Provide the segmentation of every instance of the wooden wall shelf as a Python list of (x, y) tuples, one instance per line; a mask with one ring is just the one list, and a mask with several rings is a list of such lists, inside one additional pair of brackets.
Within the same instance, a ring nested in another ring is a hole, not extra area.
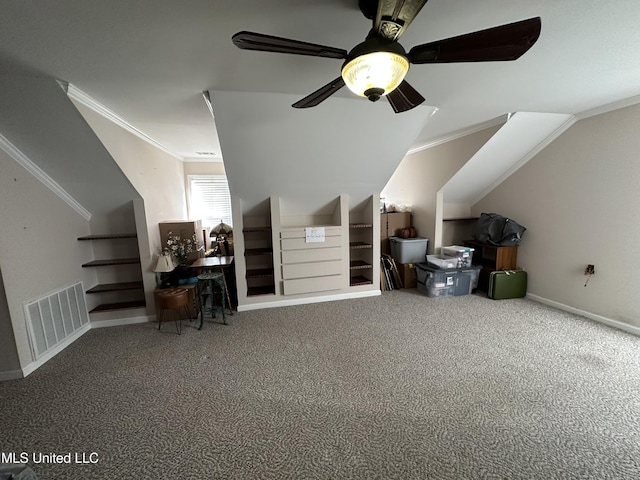
[(101, 312), (128, 309), (139, 308), (147, 306), (145, 300), (138, 300), (136, 301), (120, 302), (114, 303), (102, 304), (97, 306), (88, 312), (90, 313)]
[(350, 286), (354, 286), (369, 285), (373, 284), (373, 281), (363, 276), (355, 276), (350, 278)]
[[(112, 283), (100, 283), (88, 289), (85, 293), (97, 295), (104, 294), (108, 296), (101, 298), (104, 300), (111, 300), (115, 299), (114, 295), (118, 292), (122, 292), (123, 296), (117, 295), (123, 300), (114, 302), (108, 301), (100, 304), (89, 311), (88, 313), (103, 312), (126, 309), (140, 308), (147, 306), (144, 297), (144, 288), (142, 280), (133, 280), (129, 281)], [(126, 265), (139, 265), (141, 262), (139, 257), (128, 257), (126, 258), (120, 258), (98, 259), (82, 264), (82, 268), (97, 267), (116, 267)], [(82, 236), (77, 238), (78, 241), (96, 241), (130, 239), (136, 240), (135, 246), (137, 252), (137, 234), (133, 233), (122, 233), (118, 234), (102, 234)], [(136, 298), (141, 294), (144, 298)], [(141, 291), (139, 294), (134, 291)], [(133, 244), (129, 246), (133, 249)]]
[(247, 269), (246, 273), (246, 277), (247, 279), (251, 278), (255, 279), (256, 278), (266, 278), (273, 277), (274, 274), (272, 269), (266, 268), (260, 268), (258, 269)]
[(108, 266), (112, 266), (132, 264), (140, 263), (140, 258), (123, 258), (119, 259), (110, 259), (94, 260), (86, 263), (81, 266), (83, 267), (91, 267)]
[(129, 290), (143, 289), (143, 281), (136, 281), (134, 282), (111, 283), (107, 284), (99, 284), (93, 287), (86, 291), (86, 293), (98, 293)]
[(123, 234), (113, 234), (91, 235), (79, 237), (78, 236), (77, 240), (82, 241), (103, 240), (126, 239), (137, 238), (137, 234), (133, 233), (125, 233)]

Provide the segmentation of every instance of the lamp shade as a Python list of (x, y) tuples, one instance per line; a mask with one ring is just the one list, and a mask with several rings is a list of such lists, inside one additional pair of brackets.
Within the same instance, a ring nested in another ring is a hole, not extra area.
[(342, 76), (349, 89), (357, 95), (364, 97), (370, 97), (371, 93), (377, 94), (376, 99), (389, 93), (399, 86), (409, 69), (409, 63), (406, 57), (395, 52), (383, 51), (378, 51), (358, 56), (347, 62), (342, 69)]
[(232, 235), (233, 230), (231, 226), (225, 223), (221, 220), (221, 223), (212, 228), (210, 235), (210, 237), (216, 237), (222, 235), (226, 235), (228, 236)]
[(154, 272), (159, 273), (164, 273), (173, 271), (177, 266), (173, 258), (170, 254), (163, 253), (159, 256)]

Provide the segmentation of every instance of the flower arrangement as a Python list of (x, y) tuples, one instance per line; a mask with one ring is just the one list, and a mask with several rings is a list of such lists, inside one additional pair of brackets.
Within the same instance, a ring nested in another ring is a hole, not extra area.
[(198, 250), (198, 247), (195, 234), (188, 238), (183, 239), (181, 235), (177, 235), (170, 231), (167, 240), (165, 247), (163, 249), (163, 253), (172, 255), (177, 261), (179, 265), (187, 265), (187, 261), (189, 254)]

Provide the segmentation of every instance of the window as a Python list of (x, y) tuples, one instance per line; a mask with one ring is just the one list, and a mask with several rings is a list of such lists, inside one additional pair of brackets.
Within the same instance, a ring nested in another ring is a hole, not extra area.
[(220, 223), (221, 221), (232, 226), (232, 214), (230, 193), (226, 176), (222, 175), (189, 175), (188, 178), (190, 201), (190, 217), (194, 219), (201, 219), (203, 228), (212, 228)]

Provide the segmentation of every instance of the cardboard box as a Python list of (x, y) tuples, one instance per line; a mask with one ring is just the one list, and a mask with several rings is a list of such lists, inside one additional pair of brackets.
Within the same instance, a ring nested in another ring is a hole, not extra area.
[(403, 288), (416, 288), (417, 284), (417, 280), (415, 266), (412, 264), (404, 264), (396, 263), (401, 279), (403, 283)]
[(380, 227), (381, 229), (381, 239), (380, 246), (381, 254), (391, 254), (391, 249), (389, 239), (392, 236), (396, 236), (402, 228), (407, 228), (411, 226), (411, 212), (392, 212), (390, 213), (381, 213)]
[(391, 213), (385, 213), (381, 214), (381, 238), (386, 238), (397, 235), (402, 228), (407, 228), (411, 226), (411, 212), (393, 212)]
[(161, 242), (161, 248), (165, 248), (170, 231), (174, 235), (179, 236), (184, 239), (191, 238), (195, 234), (196, 241), (198, 250), (189, 254), (188, 259), (189, 263), (204, 255), (203, 230), (201, 220), (192, 220), (188, 221), (164, 221), (159, 223), (160, 236)]

